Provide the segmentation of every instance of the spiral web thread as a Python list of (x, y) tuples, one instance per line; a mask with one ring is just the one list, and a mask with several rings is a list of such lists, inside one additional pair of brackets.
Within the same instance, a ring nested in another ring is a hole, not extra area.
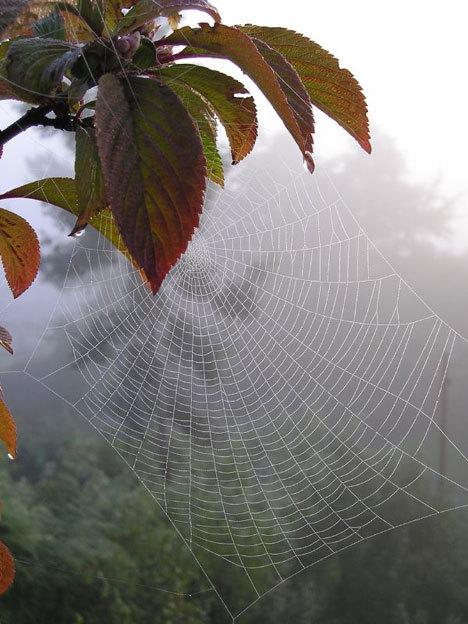
[[(442, 442), (465, 464), (465, 455), (441, 430), (437, 421), (438, 400), (453, 348), (464, 341), (416, 296), (373, 246), (325, 175), (294, 175), (284, 184), (255, 172), (248, 181), (235, 178), (225, 191), (211, 189), (200, 227), (186, 253), (170, 273), (157, 297), (153, 297), (130, 264), (101, 237), (88, 233), (73, 244), (67, 276), (49, 324), (24, 371), (70, 403), (107, 439), (147, 488), (204, 570), (208, 558), (220, 557), (247, 588), (245, 604), (230, 603), (223, 587), (209, 579), (233, 620), (286, 579), (352, 545), (393, 528), (466, 505), (467, 485), (449, 473), (442, 475), (433, 461)], [(41, 343), (67, 339), (70, 349), (66, 360), (44, 372), (44, 362), (37, 366)], [(82, 380), (64, 394), (65, 378), (78, 369)]]
[[(218, 557), (245, 588), (243, 603), (234, 601), (219, 578), (206, 578), (234, 621), (273, 588), (312, 565), (366, 539), (414, 521), (467, 505), (467, 483), (462, 482), (463, 470), (441, 473), (434, 456), (443, 443), (466, 470), (466, 457), (438, 425), (438, 401), (453, 351), (466, 342), (420, 300), (375, 248), (325, 175), (289, 174), (286, 182), (258, 172), (232, 180), (225, 191), (211, 189), (200, 227), (186, 253), (170, 273), (157, 296), (153, 298), (132, 266), (100, 235), (89, 233), (73, 243), (66, 276), (51, 318), (23, 371), (66, 401), (94, 427), (124, 459), (163, 511), (205, 572), (210, 559)], [(41, 354), (55, 340), (69, 343), (67, 361), (56, 362), (52, 351), (46, 372)], [(65, 383), (78, 370), (80, 383)]]

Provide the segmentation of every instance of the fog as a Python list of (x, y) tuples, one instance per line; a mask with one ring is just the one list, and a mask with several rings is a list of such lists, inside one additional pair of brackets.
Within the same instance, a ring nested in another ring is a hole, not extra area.
[[(10, 201), (5, 205), (28, 217), (39, 232), (44, 255), (39, 279), (23, 297), (13, 303), (5, 283), (0, 288), (1, 323), (14, 335), (15, 355), (1, 360), (2, 382), (10, 407), (24, 416), (19, 449), (41, 413), (53, 412), (60, 424), (79, 417), (96, 429), (129, 465), (200, 559), (212, 552), (244, 571), (272, 564), (281, 578), (322, 559), (322, 547), (338, 551), (364, 538), (427, 515), (427, 510), (466, 505), (468, 430), (466, 426), (468, 351), (463, 337), (468, 336), (468, 249), (464, 142), (468, 129), (462, 107), (466, 94), (458, 79), (467, 43), (461, 32), (460, 2), (441, 12), (432, 1), (416, 8), (396, 1), (383, 8), (371, 3), (328, 2), (319, 7), (306, 2), (290, 3), (290, 12), (275, 3), (219, 2), (226, 21), (280, 24), (306, 33), (336, 54), (358, 76), (368, 97), (374, 150), (368, 157), (321, 114), (317, 114), (316, 175), (308, 177), (292, 142), (263, 101), (259, 144), (251, 157), (228, 171), (226, 190), (209, 189), (202, 225), (194, 243), (153, 299), (131, 266), (89, 227), (79, 240), (66, 237), (73, 223), (71, 217), (36, 202)], [(70, 175), (74, 161), (69, 140), (33, 130), (8, 146), (0, 165), (2, 190), (42, 176)], [(281, 533), (277, 553), (255, 551), (257, 537), (266, 542)], [(253, 589), (261, 594), (272, 586), (251, 572)], [(15, 107), (2, 103), (4, 125), (17, 113)], [(445, 478), (445, 507), (440, 507), (440, 471)], [(229, 514), (246, 522), (239, 531), (226, 519)], [(251, 518), (257, 506), (265, 526)], [(248, 604), (228, 604), (235, 614)], [(412, 504), (400, 512), (399, 497)], [(448, 112), (435, 111), (435, 101)], [(446, 420), (440, 431), (442, 409)]]

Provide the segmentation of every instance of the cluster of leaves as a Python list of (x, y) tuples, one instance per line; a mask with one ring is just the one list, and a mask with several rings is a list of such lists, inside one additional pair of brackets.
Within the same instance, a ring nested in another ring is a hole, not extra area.
[[(336, 59), (312, 40), (284, 28), (224, 25), (216, 8), (206, 0), (0, 0), (0, 99), (14, 99), (34, 105), (20, 120), (0, 133), (0, 151), (6, 142), (30, 126), (43, 125), (76, 133), (75, 179), (49, 177), (2, 194), (1, 199), (26, 197), (50, 203), (77, 215), (72, 235), (80, 233), (89, 222), (134, 262), (154, 294), (187, 246), (198, 225), (208, 179), (222, 186), (224, 182), (223, 164), (217, 146), (217, 120), (224, 126), (230, 145), (234, 165), (250, 154), (257, 137), (256, 103), (243, 84), (229, 76), (199, 64), (199, 59), (213, 58), (233, 61), (257, 86), (272, 105), (297, 144), (309, 171), (313, 171), (314, 104), (337, 122), (370, 153), (367, 110), (361, 88), (350, 72), (340, 67)], [(38, 239), (29, 224), (16, 214), (0, 208), (0, 253), (8, 282), (15, 298), (28, 288), (37, 274), (40, 258)], [(0, 434), (11, 456), (15, 455), (14, 424), (2, 400), (0, 418)], [(180, 27), (181, 11), (201, 10), (213, 23)], [(169, 34), (161, 35), (161, 18), (169, 22)]]

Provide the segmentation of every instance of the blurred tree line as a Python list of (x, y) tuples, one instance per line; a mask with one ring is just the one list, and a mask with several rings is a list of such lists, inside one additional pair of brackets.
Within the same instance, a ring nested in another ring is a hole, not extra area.
[[(83, 424), (68, 420), (57, 425), (57, 416), (42, 417), (28, 426), (28, 435), (24, 438), (20, 462), (0, 464), (0, 487), (5, 509), (0, 535), (9, 545), (17, 560), (17, 577), (13, 588), (0, 603), (0, 623), (7, 624), (214, 624), (230, 621), (215, 593), (210, 591), (207, 579), (153, 500), (107, 443)], [(468, 535), (463, 511), (415, 523), (371, 539), (316, 565), (285, 583), (257, 603), (239, 620), (248, 624), (259, 622), (287, 624), (465, 624), (468, 620)], [(206, 558), (205, 569), (223, 591), (231, 595), (248, 591), (231, 574), (230, 568), (219, 558)]]

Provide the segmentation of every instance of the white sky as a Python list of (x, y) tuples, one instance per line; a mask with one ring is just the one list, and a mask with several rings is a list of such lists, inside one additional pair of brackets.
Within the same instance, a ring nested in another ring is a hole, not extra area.
[[(466, 147), (468, 139), (468, 88), (467, 84), (468, 62), (468, 38), (467, 34), (468, 4), (462, 0), (447, 0), (443, 2), (431, 0), (397, 0), (378, 2), (374, 0), (291, 0), (284, 2), (265, 0), (214, 0), (226, 24), (251, 22), (263, 25), (280, 25), (302, 32), (319, 43), (340, 59), (342, 65), (353, 72), (363, 87), (367, 97), (372, 128), (378, 128), (394, 138), (407, 159), (412, 175), (419, 180), (429, 182), (440, 175), (443, 191), (450, 195), (465, 194), (468, 190)], [(345, 139), (342, 129), (318, 114), (316, 150), (331, 154), (344, 147), (355, 149), (352, 139)], [(468, 193), (460, 201), (461, 214), (456, 235), (457, 243), (468, 246)], [(363, 154), (363, 175), (365, 175), (365, 154)], [(374, 142), (374, 152), (380, 146)]]

